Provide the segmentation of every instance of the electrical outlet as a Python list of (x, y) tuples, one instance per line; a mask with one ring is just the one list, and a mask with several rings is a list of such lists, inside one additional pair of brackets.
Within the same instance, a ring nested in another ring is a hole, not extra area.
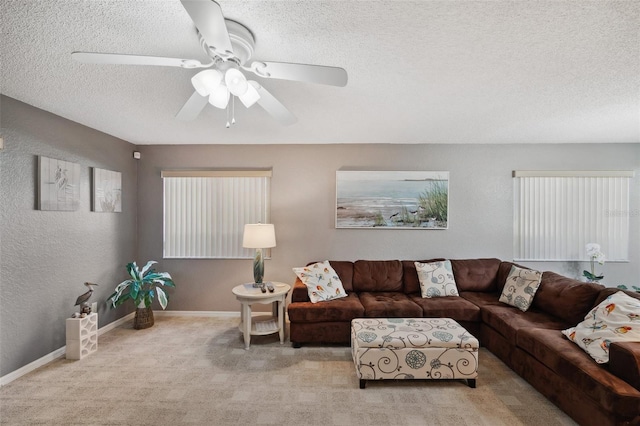
[(93, 313), (97, 313), (98, 311), (98, 304), (97, 302), (93, 302), (91, 305), (91, 312)]

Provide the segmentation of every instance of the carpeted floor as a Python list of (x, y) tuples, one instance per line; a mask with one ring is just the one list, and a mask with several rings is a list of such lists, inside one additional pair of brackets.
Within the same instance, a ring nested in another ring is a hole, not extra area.
[(476, 389), (470, 389), (463, 381), (368, 381), (366, 389), (360, 390), (348, 347), (311, 346), (294, 349), (287, 343), (280, 345), (277, 334), (252, 338), (252, 347), (245, 352), (236, 317), (181, 317), (156, 315), (156, 326), (146, 330), (133, 330), (130, 322), (100, 336), (98, 351), (79, 361), (59, 359), (0, 388), (0, 425), (172, 425), (183, 424), (208, 425), (431, 425), (575, 425), (573, 421), (485, 349), (481, 349), (479, 375)]

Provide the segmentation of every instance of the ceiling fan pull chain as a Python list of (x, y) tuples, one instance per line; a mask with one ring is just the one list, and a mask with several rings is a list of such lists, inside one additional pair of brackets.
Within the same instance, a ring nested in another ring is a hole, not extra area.
[[(230, 111), (231, 103), (228, 103), (226, 107), (226, 128), (230, 128), (230, 120), (229, 122)], [(232, 97), (233, 99), (233, 96)]]
[(231, 108), (232, 108), (231, 113), (231, 119), (232, 117), (231, 124), (234, 125), (235, 125), (235, 96), (232, 97), (232, 101)]

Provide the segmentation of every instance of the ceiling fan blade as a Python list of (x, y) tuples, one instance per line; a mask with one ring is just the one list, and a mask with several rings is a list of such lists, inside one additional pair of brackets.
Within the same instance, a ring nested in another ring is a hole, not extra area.
[(199, 95), (197, 91), (194, 92), (181, 109), (176, 115), (176, 119), (177, 118), (184, 121), (190, 121), (195, 119), (200, 113), (208, 103), (208, 97)]
[(188, 13), (197, 28), (209, 47), (222, 57), (225, 58), (233, 55), (233, 50), (223, 14), (218, 3), (212, 0), (181, 0), (182, 5)]
[(256, 90), (261, 97), (256, 101), (262, 108), (280, 123), (286, 126), (291, 125), (297, 122), (297, 118), (281, 103), (272, 95), (258, 83), (255, 81), (248, 81)]
[(193, 59), (185, 59), (147, 56), (123, 54), (102, 53), (84, 52), (73, 52), (71, 55), (74, 60), (85, 63), (104, 64), (148, 65), (159, 66), (166, 66), (188, 68), (199, 68), (211, 66), (208, 64), (203, 65), (200, 61)]
[(243, 69), (253, 72), (260, 77), (299, 81), (313, 83), (337, 86), (343, 87), (347, 84), (348, 78), (346, 70), (342, 68), (325, 66), (291, 63), (273, 62), (264, 62), (258, 61), (252, 63), (250, 67)]

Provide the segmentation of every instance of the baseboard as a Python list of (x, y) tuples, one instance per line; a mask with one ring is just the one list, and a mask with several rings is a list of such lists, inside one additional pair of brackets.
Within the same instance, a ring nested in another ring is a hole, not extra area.
[[(65, 356), (66, 350), (66, 345), (26, 365), (12, 372), (0, 377), (0, 387), (4, 386), (20, 377), (33, 371), (40, 367), (45, 365), (61, 357)], [(110, 323), (103, 327), (98, 329), (98, 335), (101, 335), (107, 332), (132, 319), (135, 313), (131, 313)]]
[(154, 310), (153, 312), (154, 316), (158, 317), (165, 316), (174, 316), (197, 317), (240, 317), (240, 311), (192, 311)]

